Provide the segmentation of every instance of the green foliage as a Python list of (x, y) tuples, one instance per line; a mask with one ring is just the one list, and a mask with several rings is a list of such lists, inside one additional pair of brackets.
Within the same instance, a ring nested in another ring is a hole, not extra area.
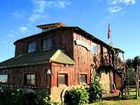
[(1, 88), (0, 95), (0, 105), (23, 105), (23, 91), (17, 89), (13, 89), (6, 88), (2, 89)]
[[(48, 97), (49, 93), (47, 89), (36, 89), (22, 88), (4, 87), (0, 87), (0, 105), (57, 105), (59, 104), (50, 100), (50, 97)], [(97, 99), (101, 98), (101, 88), (99, 84), (97, 83), (91, 83), (88, 89), (87, 87), (74, 88), (68, 91), (66, 91), (66, 93), (64, 97), (65, 99), (65, 103), (68, 105), (80, 105), (88, 103), (90, 98), (90, 102), (93, 102), (93, 100), (97, 100)]]
[(136, 71), (136, 67), (139, 66), (140, 66), (140, 57), (138, 56), (136, 56), (132, 59), (128, 59), (127, 58), (126, 63), (129, 68), (134, 68)]
[[(140, 105), (140, 100), (139, 99), (135, 100), (137, 99), (131, 99), (129, 100), (106, 100), (98, 102), (96, 102), (88, 105)], [(87, 105), (87, 104), (86, 103), (86, 105)]]
[(65, 103), (68, 105), (79, 105), (84, 104), (89, 102), (92, 103), (98, 100), (101, 100), (102, 98), (102, 88), (100, 84), (98, 83), (100, 82), (91, 82), (88, 88), (84, 87), (80, 88), (74, 88), (66, 92), (64, 97), (65, 99)]
[(136, 80), (135, 82), (136, 76), (135, 72), (132, 68), (128, 68), (127, 71), (128, 73), (127, 78), (128, 76), (127, 80), (129, 81), (128, 84), (132, 86), (136, 84)]
[(100, 82), (91, 82), (89, 86), (88, 93), (89, 91), (89, 102), (91, 103), (97, 100), (100, 100), (102, 97), (102, 89), (100, 84), (98, 83)]
[(80, 87), (82, 88), (74, 88), (66, 92), (65, 97), (64, 95), (65, 99), (65, 103), (68, 105), (81, 105), (87, 103), (88, 103), (89, 94), (88, 93), (86, 88), (84, 87)]
[(20, 89), (9, 87), (11, 88), (7, 87), (0, 87), (0, 105), (57, 105), (57, 103), (53, 102), (50, 101), (50, 98), (46, 97), (48, 96), (48, 90), (46, 89), (38, 89), (34, 90), (27, 88), (26, 89), (24, 88), (25, 89), (21, 88), (23, 89), (19, 88)]
[(51, 101), (50, 98), (51, 97), (45, 97), (44, 100), (44, 105), (58, 105), (58, 103), (56, 102)]
[(140, 65), (140, 57), (139, 56), (135, 56), (137, 57), (134, 57), (133, 64), (135, 68), (137, 66)]
[(128, 68), (127, 69), (127, 80), (129, 81), (128, 84), (132, 86), (132, 85), (136, 85), (135, 78), (136, 80), (136, 72), (137, 66), (140, 66), (140, 57), (138, 56), (136, 56), (132, 59), (128, 59), (126, 60), (126, 64)]
[(126, 61), (126, 65), (129, 67), (133, 67), (133, 59), (127, 59)]

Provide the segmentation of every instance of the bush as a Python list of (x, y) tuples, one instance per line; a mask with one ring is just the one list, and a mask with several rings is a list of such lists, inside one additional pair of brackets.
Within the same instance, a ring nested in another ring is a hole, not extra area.
[(0, 93), (0, 97), (1, 97), (0, 101), (0, 105), (23, 105), (23, 92), (17, 89), (2, 88), (1, 88)]
[(66, 99), (64, 100), (67, 105), (81, 105), (87, 103), (88, 103), (89, 93), (88, 95), (87, 89), (86, 89), (83, 87), (79, 88), (74, 88), (66, 92), (64, 98)]
[(37, 89), (35, 90), (27, 88), (20, 88), (20, 89), (9, 87), (0, 87), (0, 105), (57, 105), (56, 103), (49, 101), (51, 100), (46, 100), (46, 98), (48, 95), (48, 90), (46, 89)]
[(89, 102), (91, 103), (97, 100), (100, 100), (102, 97), (102, 89), (100, 84), (98, 83), (100, 82), (91, 82), (89, 86), (88, 93), (89, 91)]
[(45, 97), (44, 100), (44, 105), (58, 105), (59, 103), (51, 101), (50, 98), (51, 97)]

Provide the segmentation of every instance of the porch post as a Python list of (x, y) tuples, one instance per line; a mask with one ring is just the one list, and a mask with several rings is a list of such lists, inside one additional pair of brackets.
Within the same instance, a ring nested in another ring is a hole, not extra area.
[(114, 90), (113, 89), (113, 76), (111, 68), (109, 71), (110, 84), (110, 91)]

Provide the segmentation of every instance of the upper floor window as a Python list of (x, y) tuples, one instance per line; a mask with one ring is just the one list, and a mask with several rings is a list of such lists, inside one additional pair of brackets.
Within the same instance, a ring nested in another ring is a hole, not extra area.
[(52, 39), (50, 38), (43, 40), (43, 50), (50, 50), (52, 47)]
[(95, 55), (97, 52), (97, 45), (95, 43), (92, 48), (92, 51)]
[(25, 74), (24, 79), (25, 86), (26, 85), (35, 85), (36, 83), (36, 75), (32, 73), (31, 74), (29, 73), (30, 74)]
[(32, 42), (28, 44), (28, 51), (29, 53), (32, 52), (36, 51), (36, 42)]
[(8, 81), (8, 75), (6, 74), (0, 74), (0, 83), (7, 83)]

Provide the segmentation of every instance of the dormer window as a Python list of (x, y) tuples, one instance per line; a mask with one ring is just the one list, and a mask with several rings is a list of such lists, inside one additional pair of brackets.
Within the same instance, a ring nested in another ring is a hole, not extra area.
[(52, 49), (52, 39), (50, 38), (46, 39), (44, 39), (43, 42), (43, 50), (48, 50)]
[(32, 42), (28, 44), (28, 53), (36, 51), (36, 42)]

